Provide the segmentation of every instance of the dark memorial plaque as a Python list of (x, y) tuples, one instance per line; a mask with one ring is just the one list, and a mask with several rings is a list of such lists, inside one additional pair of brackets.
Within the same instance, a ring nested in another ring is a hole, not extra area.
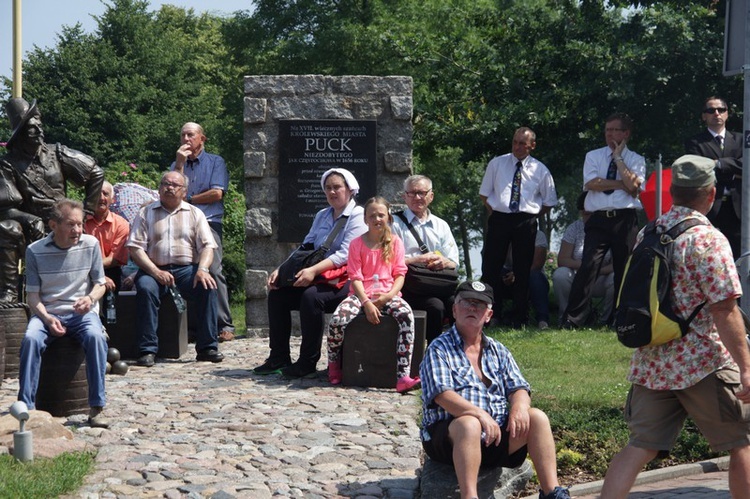
[(376, 194), (376, 120), (279, 120), (279, 127), (279, 242), (301, 242), (310, 230), (315, 214), (321, 209), (329, 206), (320, 185), (320, 178), (325, 171), (331, 168), (343, 168), (352, 172), (359, 182), (360, 190), (357, 199), (360, 204)]

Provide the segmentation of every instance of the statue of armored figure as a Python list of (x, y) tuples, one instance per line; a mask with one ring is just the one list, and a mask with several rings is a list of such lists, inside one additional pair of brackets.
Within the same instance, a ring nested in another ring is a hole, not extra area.
[(30, 104), (22, 98), (11, 98), (5, 108), (12, 132), (6, 146), (8, 153), (0, 158), (0, 306), (12, 306), (18, 303), (18, 263), (24, 255), (26, 246), (46, 234), (51, 211), (54, 204), (67, 196), (67, 181), (85, 189), (84, 210), (93, 215), (99, 199), (104, 176), (103, 171), (91, 157), (60, 144), (51, 145), (45, 144), (40, 113), (35, 100)]

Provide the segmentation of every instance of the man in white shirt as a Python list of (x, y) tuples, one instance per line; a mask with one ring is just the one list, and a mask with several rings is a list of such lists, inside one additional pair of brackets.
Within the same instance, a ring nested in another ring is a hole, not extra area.
[[(419, 244), (402, 218), (397, 213), (394, 217), (393, 231), (404, 243), (406, 264), (423, 263), (433, 270), (456, 269), (459, 259), (459, 252), (448, 223), (433, 214), (428, 208), (434, 199), (433, 185), (431, 179), (423, 175), (413, 175), (404, 180), (404, 200), (407, 206), (402, 215), (414, 228), (426, 247), (427, 252), (422, 252)], [(451, 299), (435, 296), (426, 296), (409, 288), (406, 281), (402, 290), (403, 298), (415, 309), (426, 310), (426, 338), (429, 343), (442, 333), (443, 319), (450, 314)]]
[[(511, 322), (513, 327), (522, 327), (528, 320), (529, 275), (533, 259), (535, 240), (538, 224), (537, 220), (558, 203), (552, 175), (545, 165), (529, 155), (536, 145), (536, 134), (527, 127), (521, 127), (514, 133), (511, 153), (493, 158), (488, 164), (479, 193), (489, 215), (482, 253), (482, 281), (487, 283), (495, 289), (500, 289), (504, 263), (511, 243), (515, 285), (513, 291), (513, 307)], [(499, 302), (497, 308), (502, 308)]]
[[(605, 134), (606, 146), (586, 153), (583, 171), (583, 184), (586, 192), (585, 211), (592, 213), (585, 226), (584, 251), (580, 267), (574, 279), (562, 327), (566, 329), (574, 329), (583, 326), (588, 318), (593, 288), (606, 253), (611, 250), (615, 284), (614, 297), (618, 296), (619, 288), (627, 261), (633, 247), (637, 233), (637, 210), (643, 208), (638, 197), (644, 183), (645, 171), (645, 158), (627, 148), (627, 142), (631, 137), (632, 121), (625, 113), (614, 113), (605, 120)], [(613, 311), (606, 323), (612, 323)]]

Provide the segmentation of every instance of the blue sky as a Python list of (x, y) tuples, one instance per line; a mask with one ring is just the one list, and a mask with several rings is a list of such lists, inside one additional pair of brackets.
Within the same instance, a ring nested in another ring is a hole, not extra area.
[[(85, 32), (94, 32), (96, 24), (92, 16), (100, 16), (111, 3), (98, 0), (22, 0), (22, 38), (23, 56), (36, 45), (43, 48), (54, 46), (63, 26), (72, 26), (80, 22)], [(220, 15), (229, 15), (238, 10), (252, 10), (252, 0), (150, 0), (150, 10), (157, 10), (163, 4), (169, 4), (187, 8), (192, 8), (197, 12), (208, 12)], [(13, 14), (13, 0), (0, 0), (0, 75), (10, 78), (12, 74)]]

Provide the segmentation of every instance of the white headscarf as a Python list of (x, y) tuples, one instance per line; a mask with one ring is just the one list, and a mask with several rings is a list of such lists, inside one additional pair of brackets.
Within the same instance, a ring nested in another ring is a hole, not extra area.
[(334, 173), (336, 173), (343, 176), (348, 187), (352, 192), (352, 196), (356, 196), (359, 190), (359, 186), (358, 182), (352, 173), (348, 170), (341, 168), (332, 168), (323, 173), (321, 180), (321, 187), (325, 192), (325, 182), (328, 176)]

